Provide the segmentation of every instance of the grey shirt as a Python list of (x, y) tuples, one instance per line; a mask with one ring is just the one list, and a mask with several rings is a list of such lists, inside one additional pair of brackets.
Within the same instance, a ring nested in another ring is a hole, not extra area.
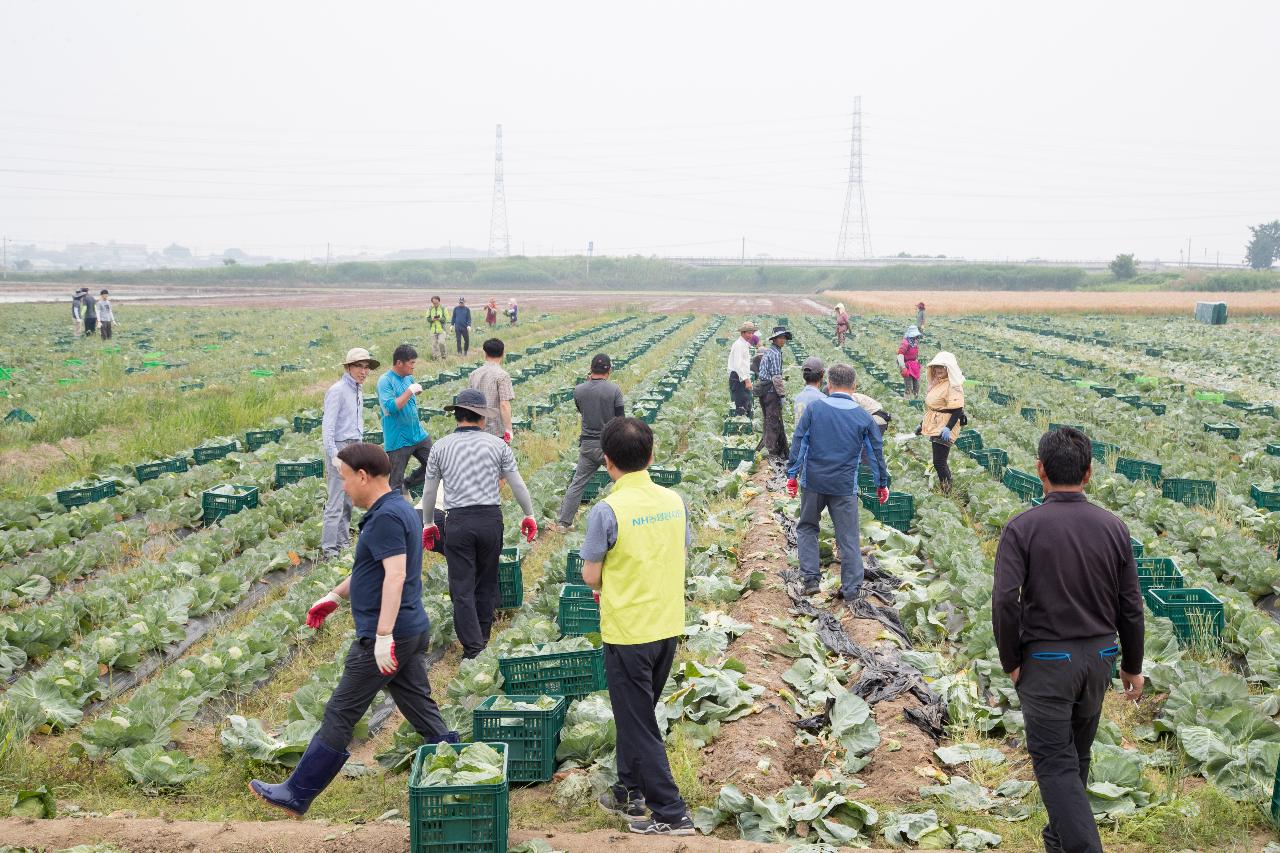
[(500, 502), (500, 479), (507, 480), (514, 496), (527, 516), (534, 512), (529, 493), (518, 471), (513, 451), (503, 440), (474, 427), (460, 427), (453, 432), (440, 439), (432, 446), (426, 467), (423, 498), (424, 516), (434, 508), (439, 486), (443, 480), (445, 491), (444, 502), (446, 512), (467, 506), (498, 506)]
[(349, 373), (344, 372), (341, 378), (328, 389), (324, 398), (322, 424), (322, 441), (327, 460), (331, 460), (336, 455), (339, 442), (361, 441), (363, 437), (363, 400), (361, 388), (351, 377)]
[[(589, 512), (584, 540), (579, 552), (584, 561), (593, 562), (602, 562), (608, 552), (616, 545), (618, 534), (618, 526), (616, 516), (611, 506), (605, 501), (601, 500), (594, 504)], [(684, 504), (686, 521), (686, 548), (690, 547), (692, 540), (691, 529), (688, 523), (687, 500), (681, 495), (682, 504)]]
[(619, 386), (609, 380), (601, 378), (588, 380), (577, 385), (574, 390), (574, 402), (582, 417), (580, 441), (599, 441), (602, 429), (610, 421), (616, 417), (622, 417), (625, 411), (623, 396)]

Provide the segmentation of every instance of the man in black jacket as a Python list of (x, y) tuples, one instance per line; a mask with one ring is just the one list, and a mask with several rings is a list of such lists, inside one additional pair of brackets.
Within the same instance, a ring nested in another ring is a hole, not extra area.
[(471, 311), (467, 306), (464, 297), (460, 297), (458, 303), (454, 308), (451, 315), (451, 324), (454, 329), (457, 354), (466, 357), (469, 353), (469, 333), (472, 323)]
[(1141, 697), (1144, 630), (1143, 607), (1128, 527), (1117, 517), (1088, 501), (1083, 490), (1091, 475), (1092, 450), (1089, 438), (1075, 429), (1063, 428), (1045, 434), (1039, 442), (1037, 468), (1045, 493), (1044, 503), (1013, 518), (1005, 527), (996, 553), (991, 618), (1002, 665), (1016, 686), (1024, 715), (1027, 745), (1049, 819), (1042, 836), (1048, 853), (1102, 853), (1103, 849), (1086, 792), (1091, 749), (1115, 658), (1121, 656), (1120, 676), (1127, 700)]

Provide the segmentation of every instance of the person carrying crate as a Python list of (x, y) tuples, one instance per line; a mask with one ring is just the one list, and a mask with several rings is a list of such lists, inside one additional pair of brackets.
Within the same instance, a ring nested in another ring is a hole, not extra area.
[(601, 430), (613, 419), (625, 415), (624, 400), (620, 387), (609, 380), (613, 364), (606, 353), (598, 353), (592, 358), (588, 380), (579, 384), (574, 388), (574, 403), (581, 415), (581, 431), (579, 439), (579, 456), (574, 475), (567, 489), (559, 512), (556, 530), (563, 533), (572, 525), (588, 483), (604, 462), (600, 442)]
[(1086, 789), (1092, 746), (1115, 659), (1120, 656), (1120, 676), (1126, 700), (1138, 701), (1143, 690), (1144, 612), (1130, 533), (1123, 521), (1089, 501), (1083, 491), (1092, 473), (1091, 441), (1076, 429), (1065, 427), (1043, 434), (1038, 445), (1037, 472), (1044, 491), (1044, 504), (1018, 514), (1005, 525), (996, 553), (992, 597), (992, 625), (1002, 667), (1016, 687), (1025, 721), (1026, 743), (1049, 820), (1042, 834), (1047, 852), (1102, 853), (1103, 849)]
[[(465, 388), (445, 410), (454, 413), (458, 428), (435, 443), (429, 455), (421, 507), (434, 507), (440, 485), (444, 484), (445, 528), (444, 554), (446, 559), (455, 630), (466, 660), (478, 656), (488, 644), (498, 598), (498, 565), (503, 545), (503, 519), (500, 504), (500, 483), (505, 480), (525, 513), (520, 529), (530, 543), (536, 537), (538, 529), (529, 492), (520, 475), (512, 449), (503, 439), (485, 431), (486, 418), (494, 415), (481, 391)], [(442, 533), (434, 522), (423, 530), (422, 546), (430, 550)]]
[(422, 522), (416, 511), (389, 486), (390, 459), (381, 447), (361, 442), (344, 446), (336, 455), (343, 489), (354, 505), (364, 509), (351, 575), (313, 605), (306, 615), (307, 626), (318, 630), (344, 599), (351, 603), (356, 635), (347, 653), (342, 677), (325, 707), (322, 722), (290, 777), (278, 785), (251, 779), (249, 789), (260, 801), (300, 818), (341, 769), (349, 756), (347, 749), (355, 727), (379, 692), (386, 689), (401, 712), (427, 743), (459, 743), (458, 733), (448, 729), (431, 694), (425, 655), (429, 647), (430, 621), (422, 603)]
[(653, 483), (647, 470), (653, 458), (653, 432), (647, 424), (634, 417), (618, 417), (602, 428), (601, 444), (605, 465), (615, 487), (589, 513), (585, 540), (581, 548), (583, 581), (600, 594), (600, 622), (607, 684), (616, 727), (618, 783), (597, 800), (603, 809), (628, 819), (630, 832), (643, 835), (690, 836), (696, 831), (673, 777), (654, 710), (673, 665), (678, 640), (684, 633), (686, 551), (690, 541), (687, 509), (680, 494)]
[(841, 561), (840, 597), (848, 602), (857, 598), (864, 577), (859, 538), (857, 468), (865, 452), (870, 458), (879, 503), (886, 503), (889, 497), (887, 473), (880, 430), (870, 415), (853, 399), (857, 374), (849, 364), (834, 364), (827, 373), (830, 393), (806, 406), (796, 425), (787, 467), (787, 494), (795, 498), (803, 486), (796, 534), (804, 596), (819, 592), (821, 571), (818, 542), (821, 513), (825, 507), (833, 523)]

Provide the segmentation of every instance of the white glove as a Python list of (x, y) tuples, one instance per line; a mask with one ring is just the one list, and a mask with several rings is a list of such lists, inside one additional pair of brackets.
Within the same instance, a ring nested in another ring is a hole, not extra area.
[(422, 392), (423, 388), (419, 383), (415, 382), (416, 383), (411, 384), (408, 389), (412, 395), (417, 395)]
[(336, 453), (330, 460), (332, 468), (336, 471), (339, 470), (340, 460)]
[(896, 357), (897, 363), (900, 370), (905, 369), (905, 359), (903, 354), (899, 353)]
[(398, 663), (395, 655), (393, 635), (378, 634), (375, 638), (375, 658), (380, 672), (384, 675), (390, 675), (398, 669)]

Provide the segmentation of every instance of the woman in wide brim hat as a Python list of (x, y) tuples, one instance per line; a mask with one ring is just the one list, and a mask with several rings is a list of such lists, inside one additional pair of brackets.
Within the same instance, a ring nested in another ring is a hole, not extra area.
[(771, 342), (781, 337), (789, 340), (793, 340), (793, 334), (784, 326), (775, 326), (772, 331), (768, 336), (768, 340)]

